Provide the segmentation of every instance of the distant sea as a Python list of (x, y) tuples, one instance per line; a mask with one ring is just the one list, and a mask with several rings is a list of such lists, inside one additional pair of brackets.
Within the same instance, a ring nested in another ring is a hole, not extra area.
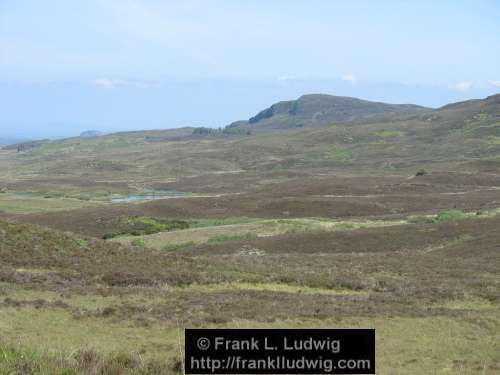
[(0, 138), (0, 146), (4, 146), (12, 144), (20, 143), (26, 141), (22, 139), (4, 138)]

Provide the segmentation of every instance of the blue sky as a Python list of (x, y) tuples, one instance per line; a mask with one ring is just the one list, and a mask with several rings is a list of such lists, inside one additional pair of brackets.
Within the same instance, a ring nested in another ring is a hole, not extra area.
[(221, 126), (249, 116), (278, 100), (292, 99), (306, 93), (319, 92), (360, 97), (372, 100), (439, 106), (454, 101), (486, 96), (500, 91), (500, 1), (356, 1), (202, 0), (196, 1), (140, 0), (0, 0), (0, 101), (2, 105), (0, 136), (32, 137), (74, 135), (83, 130), (95, 128), (106, 131), (152, 128), (165, 128), (189, 125)]

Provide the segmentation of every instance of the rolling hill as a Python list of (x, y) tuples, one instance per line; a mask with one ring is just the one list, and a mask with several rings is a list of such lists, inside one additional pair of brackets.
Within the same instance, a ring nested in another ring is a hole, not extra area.
[(428, 111), (432, 109), (411, 104), (391, 104), (369, 101), (356, 98), (318, 94), (310, 94), (302, 96), (296, 100), (278, 102), (263, 110), (247, 121), (238, 121), (230, 124), (228, 128), (241, 128), (261, 131), (302, 127), (311, 127), (325, 125), (335, 122), (344, 122), (374, 118), (388, 118), (397, 115)]
[[(193, 128), (186, 128), (152, 131), (124, 132), (89, 138), (76, 137), (62, 140), (35, 142), (5, 147), (0, 154), (0, 187), (13, 191), (35, 192), (51, 195), (62, 191), (72, 198), (82, 198), (82, 186), (104, 196), (134, 192), (141, 186), (160, 186), (181, 180), (188, 182), (181, 187), (180, 191), (216, 193), (232, 191), (259, 184), (259, 176), (267, 175), (266, 181), (298, 174), (372, 173), (411, 174), (422, 168), (432, 171), (458, 171), (495, 173), (500, 167), (500, 94), (483, 99), (452, 104), (433, 110), (421, 110), (389, 116), (377, 116), (349, 122), (332, 122), (311, 120), (304, 128), (266, 128), (270, 131), (230, 135), (219, 132), (203, 135), (193, 134)], [(257, 121), (252, 126), (261, 127), (277, 116), (284, 120), (290, 116), (281, 114)], [(239, 173), (239, 179), (231, 178), (233, 173)], [(204, 175), (203, 180), (189, 178)], [(209, 179), (214, 188), (207, 187)]]

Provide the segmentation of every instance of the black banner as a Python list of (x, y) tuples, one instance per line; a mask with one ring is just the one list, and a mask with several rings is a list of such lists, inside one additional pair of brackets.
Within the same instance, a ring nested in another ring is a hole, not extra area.
[(185, 374), (191, 374), (375, 374), (375, 329), (185, 329)]

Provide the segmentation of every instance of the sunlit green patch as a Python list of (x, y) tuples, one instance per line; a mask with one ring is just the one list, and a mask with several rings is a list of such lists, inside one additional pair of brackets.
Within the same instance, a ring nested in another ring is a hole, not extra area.
[(382, 130), (378, 131), (373, 133), (373, 134), (378, 137), (386, 138), (390, 138), (402, 136), (404, 133), (400, 131), (390, 130)]
[(450, 375), (460, 374), (475, 375), (496, 375), (500, 359), (500, 315), (495, 311), (484, 311), (480, 313), (471, 311), (469, 317), (425, 317), (421, 318), (381, 317), (368, 318), (364, 317), (324, 320), (291, 320), (277, 321), (270, 323), (257, 323), (250, 321), (236, 321), (224, 325), (223, 327), (240, 328), (374, 328), (376, 332), (376, 359), (377, 373), (384, 374), (413, 375), (431, 374)]
[[(141, 216), (136, 216), (132, 217), (120, 218), (117, 223), (118, 229), (113, 232), (104, 234), (103, 239), (109, 239), (121, 236), (135, 236), (148, 235), (160, 232), (165, 232), (189, 228), (189, 223), (182, 220), (172, 220)], [(139, 241), (138, 239), (132, 239), (133, 240), (130, 242)]]
[(331, 146), (327, 151), (323, 153), (323, 157), (326, 159), (331, 160), (342, 163), (346, 163), (350, 162), (353, 158), (353, 155), (351, 151), (347, 149), (342, 148), (339, 146)]
[(459, 210), (449, 210), (443, 211), (435, 215), (414, 215), (408, 216), (408, 223), (425, 224), (441, 223), (443, 222), (470, 219), (493, 218), (500, 215), (500, 208), (471, 212), (466, 212)]
[(250, 223), (262, 220), (258, 218), (240, 217), (227, 217), (229, 218), (213, 219), (207, 219), (203, 218), (195, 219), (189, 219), (185, 220), (189, 223), (190, 228), (199, 228), (224, 225), (239, 224)]
[(431, 304), (430, 303), (430, 308), (441, 308), (453, 310), (472, 310), (476, 311), (493, 310), (497, 310), (500, 314), (500, 306), (486, 299), (481, 298), (477, 297), (467, 297), (469, 298), (448, 300)]
[(88, 201), (78, 199), (61, 197), (28, 196), (19, 195), (11, 193), (0, 194), (0, 212), (16, 214), (23, 214), (66, 210), (87, 207), (94, 207), (102, 204), (101, 202), (88, 200)]
[[(487, 145), (493, 146), (500, 145), (500, 137), (498, 136), (489, 136), (485, 138), (484, 141)], [(500, 125), (500, 124), (498, 125), (499, 127)]]
[(16, 343), (26, 347), (37, 348), (53, 354), (62, 351), (71, 352), (82, 349), (94, 349), (101, 353), (111, 353), (120, 351), (131, 352), (139, 352), (146, 357), (161, 356), (165, 358), (178, 354), (179, 345), (178, 336), (178, 328), (170, 324), (157, 324), (152, 328), (142, 327), (126, 321), (115, 322), (98, 318), (88, 317), (77, 319), (68, 311), (60, 309), (10, 308), (3, 308), (0, 312), (0, 330), (2, 334), (2, 340), (7, 343)]
[(302, 294), (311, 295), (350, 295), (354, 294), (359, 295), (366, 295), (366, 293), (364, 292), (338, 288), (337, 289), (317, 288), (294, 285), (279, 283), (259, 283), (237, 282), (232, 283), (210, 284), (199, 285), (201, 284), (194, 284), (187, 287), (179, 288), (177, 290), (187, 292), (194, 291), (198, 291), (210, 293), (211, 292), (237, 290), (243, 290), (264, 291), (284, 293)]
[(250, 233), (244, 233), (242, 234), (227, 234), (217, 235), (209, 238), (207, 242), (210, 243), (219, 243), (229, 241), (238, 241), (251, 240), (257, 238), (256, 234)]
[[(405, 220), (390, 221), (362, 220), (340, 221), (322, 218), (276, 219), (256, 219), (248, 220), (244, 218), (239, 222), (233, 218), (234, 224), (222, 224), (218, 221), (214, 221), (214, 226), (207, 226), (211, 221), (205, 221), (202, 226), (187, 229), (164, 232), (141, 236), (144, 241), (145, 247), (169, 250), (195, 245), (209, 242), (213, 243), (234, 240), (251, 240), (257, 237), (266, 237), (287, 234), (344, 230), (353, 230), (363, 228), (371, 228), (405, 224)], [(111, 240), (125, 244), (130, 244), (138, 237), (132, 236), (119, 236)]]

